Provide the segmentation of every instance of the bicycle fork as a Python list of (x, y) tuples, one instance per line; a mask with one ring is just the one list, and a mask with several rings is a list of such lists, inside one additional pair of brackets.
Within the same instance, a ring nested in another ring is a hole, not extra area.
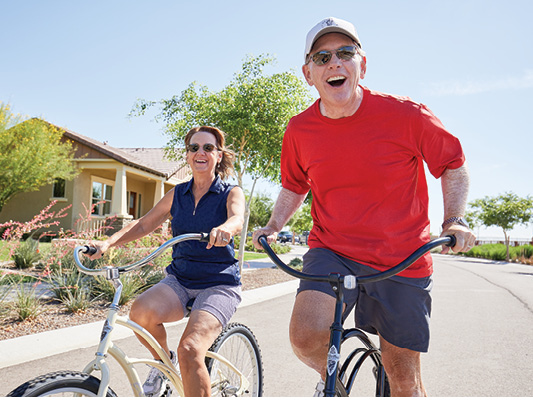
[(327, 372), (324, 393), (325, 397), (335, 397), (335, 392), (336, 380), (338, 373), (338, 368), (340, 360), (340, 348), (342, 335), (343, 331), (342, 320), (344, 296), (341, 286), (343, 283), (341, 274), (329, 274), (329, 281), (336, 296), (336, 301), (334, 317), (334, 321), (330, 328), (330, 342), (328, 347), (327, 364)]

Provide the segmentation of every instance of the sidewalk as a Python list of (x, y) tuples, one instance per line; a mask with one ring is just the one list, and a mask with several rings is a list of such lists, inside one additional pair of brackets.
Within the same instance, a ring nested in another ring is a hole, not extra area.
[[(93, 346), (97, 344), (103, 324), (104, 319), (97, 322), (71, 327), (0, 341), (0, 369), (82, 348)], [(239, 308), (245, 307), (291, 293), (295, 293), (298, 285), (297, 279), (286, 282), (242, 292), (242, 301)], [(270, 268), (275, 266), (269, 258), (248, 262), (243, 269), (243, 273), (251, 273), (260, 268)], [(304, 246), (295, 245), (290, 252), (280, 256), (283, 261), (288, 263), (295, 257), (301, 257), (308, 249)], [(114, 334), (114, 341), (128, 337), (133, 336), (133, 332), (123, 326), (116, 326)], [(187, 320), (183, 320), (167, 325), (171, 326), (183, 324)]]

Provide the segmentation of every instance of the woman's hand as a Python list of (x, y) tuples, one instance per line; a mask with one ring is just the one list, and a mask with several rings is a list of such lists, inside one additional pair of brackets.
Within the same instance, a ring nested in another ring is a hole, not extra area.
[(108, 243), (105, 241), (95, 241), (90, 243), (90, 247), (91, 246), (97, 249), (97, 252), (91, 255), (86, 255), (89, 259), (94, 260), (101, 258), (108, 249), (110, 247)]
[(213, 247), (213, 246), (218, 247), (224, 247), (229, 244), (232, 238), (232, 234), (230, 230), (229, 230), (222, 225), (212, 229), (209, 235), (209, 242), (206, 248), (209, 249)]

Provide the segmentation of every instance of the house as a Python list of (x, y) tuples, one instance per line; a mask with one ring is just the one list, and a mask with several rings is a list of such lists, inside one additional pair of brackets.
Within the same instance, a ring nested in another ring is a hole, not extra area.
[[(18, 221), (28, 221), (54, 200), (58, 201), (52, 210), (58, 210), (72, 203), (67, 216), (61, 219), (59, 228), (81, 232), (101, 227), (107, 217), (111, 217), (112, 231), (117, 231), (130, 222), (144, 215), (173, 187), (191, 177), (190, 169), (183, 159), (175, 161), (167, 159), (163, 148), (116, 148), (64, 128), (60, 128), (63, 132), (63, 140), (71, 141), (76, 149), (74, 159), (81, 172), (78, 176), (71, 181), (58, 180), (53, 184), (46, 185), (35, 192), (22, 193), (15, 196), (4, 206), (0, 214), (0, 223), (11, 220)], [(79, 218), (87, 216), (89, 208), (93, 205), (94, 209), (89, 218)]]

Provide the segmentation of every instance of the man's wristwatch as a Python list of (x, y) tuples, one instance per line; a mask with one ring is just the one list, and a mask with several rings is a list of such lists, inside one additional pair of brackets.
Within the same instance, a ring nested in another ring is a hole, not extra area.
[(465, 218), (463, 217), (451, 217), (447, 219), (442, 223), (442, 229), (445, 230), (446, 230), (447, 227), (452, 224), (459, 224), (470, 229), (469, 225)]

